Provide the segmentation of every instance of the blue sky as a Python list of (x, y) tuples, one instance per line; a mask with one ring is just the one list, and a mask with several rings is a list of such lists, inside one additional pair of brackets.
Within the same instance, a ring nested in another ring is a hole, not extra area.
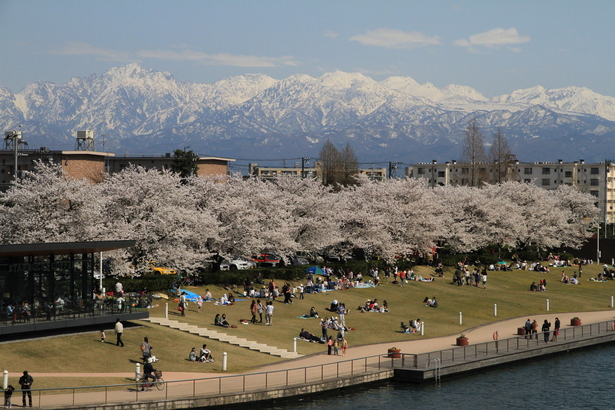
[(105, 73), (109, 68), (136, 62), (146, 68), (170, 72), (179, 80), (208, 83), (239, 74), (263, 73), (279, 80), (300, 72), (317, 77), (330, 71), (360, 72), (377, 80), (393, 76), (410, 76), (420, 83), (430, 82), (440, 88), (450, 84), (467, 85), (490, 97), (537, 85), (550, 89), (571, 86), (587, 87), (601, 94), (615, 96), (615, 23), (615, 0), (506, 1), (421, 1), (301, 0), (271, 1), (103, 0), (0, 0), (0, 22), (3, 29), (0, 38), (0, 84), (17, 94), (26, 84), (37, 81), (66, 82), (71, 78)]

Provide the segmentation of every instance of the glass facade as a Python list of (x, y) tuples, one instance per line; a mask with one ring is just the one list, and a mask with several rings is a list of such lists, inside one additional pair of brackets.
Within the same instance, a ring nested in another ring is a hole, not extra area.
[[(103, 241), (93, 242), (11, 245), (0, 245), (0, 294), (2, 307), (0, 327), (19, 325), (39, 324), (80, 319), (83, 324), (87, 324), (89, 318), (130, 314), (137, 305), (133, 300), (118, 301), (113, 294), (105, 295), (100, 292), (99, 283), (94, 274), (98, 272), (96, 264), (97, 253), (130, 246), (134, 246), (134, 241)], [(53, 328), (52, 324), (45, 328)]]

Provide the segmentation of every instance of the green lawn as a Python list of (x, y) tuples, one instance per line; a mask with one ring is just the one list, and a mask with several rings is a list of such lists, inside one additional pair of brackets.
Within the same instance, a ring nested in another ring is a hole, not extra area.
[[(222, 307), (206, 302), (201, 313), (196, 313), (196, 304), (191, 303), (186, 317), (179, 316), (174, 301), (169, 299), (169, 317), (199, 326), (212, 328), (215, 313), (226, 313), (231, 323), (238, 325), (236, 329), (216, 329), (241, 337), (289, 350), (293, 349), (293, 339), (303, 327), (320, 337), (319, 319), (298, 319), (314, 305), (321, 316), (331, 315), (326, 309), (334, 298), (345, 303), (349, 311), (346, 320), (347, 325), (357, 329), (346, 334), (350, 346), (404, 340), (421, 336), (398, 333), (400, 322), (420, 318), (426, 323), (426, 337), (460, 334), (464, 329), (472, 328), (491, 321), (546, 312), (546, 299), (550, 299), (550, 312), (588, 311), (609, 309), (611, 295), (615, 295), (615, 280), (604, 283), (587, 281), (603, 269), (596, 265), (585, 267), (581, 285), (564, 285), (559, 282), (562, 270), (571, 276), (577, 268), (557, 268), (548, 273), (521, 271), (489, 273), (487, 289), (465, 286), (459, 287), (451, 283), (452, 269), (446, 270), (444, 278), (438, 278), (432, 283), (411, 282), (403, 287), (384, 283), (380, 287), (329, 292), (305, 296), (305, 300), (293, 299), (294, 303), (288, 306), (276, 300), (273, 326), (239, 324), (240, 319), (250, 319), (249, 300), (237, 302), (234, 306)], [(33, 373), (54, 372), (132, 372), (140, 358), (139, 345), (145, 335), (149, 337), (155, 355), (161, 360), (158, 365), (163, 371), (202, 372), (220, 372), (222, 352), (228, 352), (228, 371), (239, 372), (283, 360), (275, 357), (156, 325), (137, 321), (144, 326), (126, 329), (123, 338), (127, 347), (121, 348), (111, 343), (101, 343), (97, 333), (66, 336), (34, 341), (23, 341), (2, 345), (2, 367), (12, 372), (27, 370)], [(212, 364), (192, 363), (186, 360), (189, 350), (206, 342), (217, 360)], [(391, 313), (360, 313), (356, 308), (374, 297), (380, 302), (387, 300)], [(323, 345), (298, 341), (298, 351), (303, 354), (322, 352), (327, 348)], [(40, 377), (35, 384), (37, 388), (65, 385), (66, 380)], [(529, 292), (529, 285), (546, 278), (549, 292)], [(118, 380), (93, 378), (78, 385), (114, 384)], [(438, 309), (425, 307), (422, 302), (426, 296), (436, 296), (439, 302)], [(165, 299), (159, 299), (159, 306), (150, 310), (150, 316), (164, 316)], [(418, 266), (415, 271), (418, 275), (429, 276), (433, 269)], [(217, 299), (223, 292), (220, 287), (208, 286)], [(115, 336), (112, 331), (107, 331), (107, 342), (115, 342)], [(204, 288), (187, 288), (198, 293), (204, 293)], [(459, 326), (459, 312), (463, 312), (463, 326)], [(494, 304), (497, 304), (498, 316), (494, 318)], [(15, 385), (18, 380), (9, 380)]]

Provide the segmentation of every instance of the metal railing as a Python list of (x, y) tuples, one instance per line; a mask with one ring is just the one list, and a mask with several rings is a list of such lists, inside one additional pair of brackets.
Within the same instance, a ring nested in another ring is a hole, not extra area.
[(133, 313), (141, 306), (147, 307), (148, 301), (142, 302), (143, 297), (136, 295), (126, 295), (125, 300), (120, 309), (115, 298), (108, 298), (104, 300), (83, 300), (72, 303), (67, 303), (62, 306), (51, 304), (44, 306), (33, 306), (28, 314), (21, 312), (18, 305), (14, 314), (10, 316), (3, 313), (0, 317), (0, 327), (7, 326), (16, 326), (44, 322), (62, 321), (121, 314), (124, 313)]
[[(437, 358), (442, 366), (447, 366), (467, 361), (479, 360), (498, 355), (504, 355), (518, 352), (524, 350), (528, 350), (547, 345), (544, 340), (545, 332), (539, 332), (529, 335), (519, 335), (509, 338), (473, 344), (466, 346), (459, 346), (448, 349), (418, 354), (404, 354), (399, 367), (413, 369), (424, 368), (424, 363), (433, 358)], [(560, 329), (556, 343), (589, 338), (608, 333), (613, 333), (615, 322), (610, 321), (570, 327)], [(549, 337), (553, 337), (553, 331), (550, 331)]]
[[(484, 359), (545, 346), (542, 332), (527, 337), (522, 335), (510, 338), (418, 354), (401, 353), (401, 358), (390, 355), (376, 355), (311, 366), (274, 371), (185, 380), (167, 381), (165, 390), (141, 392), (136, 383), (80, 387), (74, 387), (31, 390), (37, 405), (43, 408), (63, 408), (63, 406), (73, 406), (97, 404), (134, 403), (146, 401), (182, 399), (198, 397), (211, 397), (295, 387), (387, 371), (397, 368), (414, 369), (426, 369), (426, 363), (437, 362), (439, 368), (470, 361)], [(608, 333), (614, 333), (612, 321), (560, 329), (558, 342), (587, 339)], [(12, 400), (20, 400), (20, 391), (16, 391)]]

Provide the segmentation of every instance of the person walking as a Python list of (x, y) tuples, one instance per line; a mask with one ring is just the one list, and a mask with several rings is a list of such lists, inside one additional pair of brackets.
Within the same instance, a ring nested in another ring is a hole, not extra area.
[(29, 406), (32, 407), (32, 399), (31, 386), (33, 382), (33, 379), (31, 375), (29, 375), (28, 371), (24, 371), (22, 376), (20, 378), (18, 383), (20, 384), (22, 392), (22, 401), (23, 407), (26, 407), (26, 395), (28, 396), (29, 402)]
[(142, 352), (143, 360), (144, 363), (147, 363), (149, 358), (151, 357), (151, 350), (152, 348), (149, 343), (148, 337), (144, 337), (144, 340), (141, 345), (140, 348)]
[(182, 292), (179, 299), (179, 309), (181, 313), (181, 316), (185, 316), (185, 312), (187, 307), (186, 294), (185, 292)]
[(559, 334), (561, 323), (558, 317), (555, 318), (553, 337), (552, 335), (552, 337), (551, 341), (554, 342), (558, 341), (557, 340), (557, 337)]
[(344, 338), (342, 338), (341, 346), (342, 350), (342, 356), (346, 356), (348, 345), (348, 343), (346, 339)]
[(121, 319), (117, 317), (115, 326), (116, 340), (116, 346), (119, 346), (124, 347), (124, 343), (122, 340), (123, 329), (123, 325), (120, 320)]
[(257, 309), (259, 316), (259, 323), (263, 323), (263, 312), (265, 309), (259, 298), (257, 301)]
[(251, 316), (252, 314), (251, 322), (252, 324), (256, 324), (256, 315), (258, 311), (258, 307), (256, 303), (256, 300), (253, 299), (251, 303), (250, 310)]
[(548, 343), (549, 341), (550, 335), (550, 331), (551, 323), (546, 319), (545, 319), (541, 329), (544, 335), (544, 339), (545, 343)]
[(272, 324), (272, 318), (274, 310), (273, 302), (272, 301), (268, 301), (266, 307), (266, 325), (271, 326)]

